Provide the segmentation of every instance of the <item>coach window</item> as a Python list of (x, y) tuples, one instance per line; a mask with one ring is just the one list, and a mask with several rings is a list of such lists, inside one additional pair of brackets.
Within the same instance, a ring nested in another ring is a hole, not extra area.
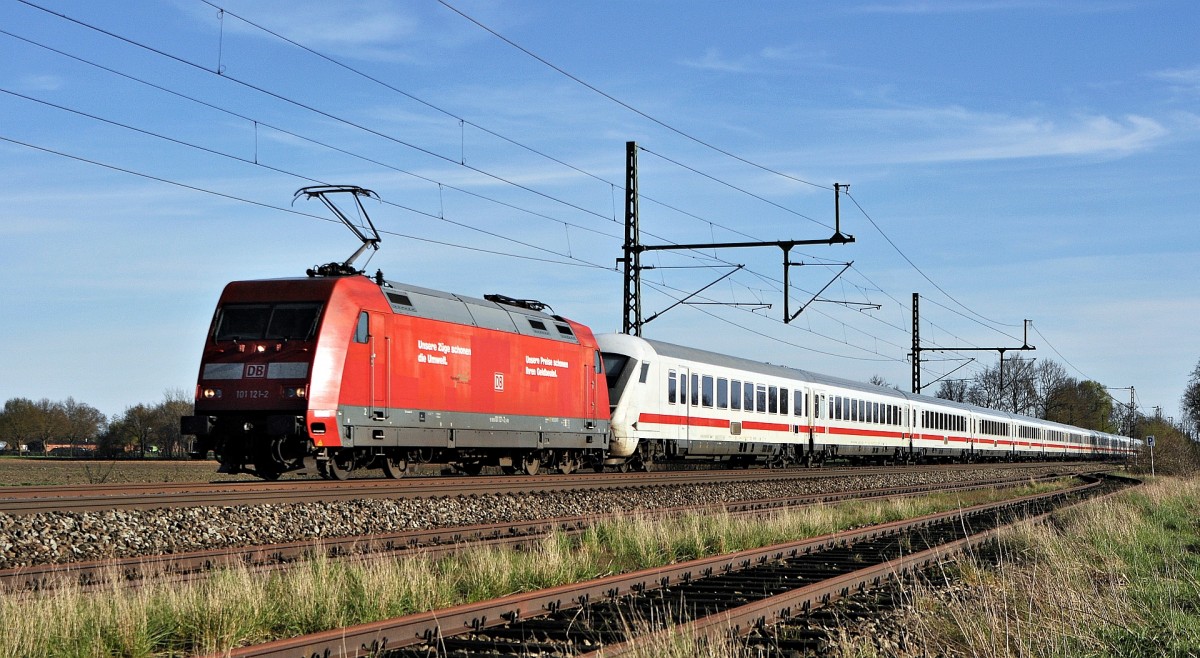
[(692, 406), (699, 406), (700, 402), (699, 397), (699, 374), (693, 373), (691, 376), (691, 402)]
[(751, 382), (745, 382), (743, 390), (743, 409), (746, 411), (755, 411), (755, 385)]
[(687, 377), (686, 373), (681, 373), (678, 379), (679, 385), (679, 404), (687, 404)]
[(672, 370), (668, 370), (668, 403), (675, 404), (677, 397), (677, 390), (676, 371)]
[(702, 382), (702, 398), (701, 402), (704, 407), (712, 407), (714, 399), (714, 378), (711, 376), (704, 376)]
[(724, 409), (728, 408), (729, 396), (729, 381), (724, 378), (717, 378), (717, 408)]
[(781, 415), (786, 415), (789, 413), (788, 407), (789, 403), (789, 393), (788, 389), (780, 389), (779, 402), (780, 407), (779, 411)]
[(756, 411), (760, 413), (765, 413), (767, 410), (767, 392), (766, 385), (756, 385)]
[(737, 380), (731, 380), (731, 387), (730, 408), (734, 410), (740, 410), (742, 401), (742, 382)]
[(768, 413), (779, 414), (779, 391), (778, 387), (770, 386), (767, 392)]
[(639, 383), (646, 383), (648, 379), (648, 374), (650, 367), (650, 362), (642, 362), (641, 364), (639, 376)]
[(359, 316), (354, 338), (355, 342), (363, 344), (367, 343), (369, 339), (369, 315), (366, 311), (362, 311)]

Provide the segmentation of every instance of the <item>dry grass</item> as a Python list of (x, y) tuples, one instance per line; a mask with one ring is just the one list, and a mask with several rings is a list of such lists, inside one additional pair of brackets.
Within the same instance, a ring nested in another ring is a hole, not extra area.
[[(724, 514), (694, 515), (667, 520), (633, 516), (594, 527), (577, 540), (555, 535), (529, 551), (475, 550), (435, 560), (419, 557), (332, 562), (319, 558), (299, 568), (266, 576), (235, 568), (222, 571), (201, 582), (182, 586), (151, 586), (130, 592), (116, 586), (106, 593), (85, 595), (66, 589), (41, 595), (0, 597), (0, 658), (48, 656), (144, 656), (189, 655), (439, 608), (701, 557), (823, 534), (841, 529), (903, 518), (1051, 488), (1039, 485), (1009, 491), (986, 490), (973, 495), (933, 496), (887, 502), (857, 502), (767, 513), (752, 519), (737, 519)], [(694, 655), (695, 647), (675, 655)]]
[(993, 657), (1150, 656), (1200, 656), (1200, 508), (1200, 482), (1170, 478), (1108, 500), (1082, 505), (1058, 516), (1054, 523), (1026, 523), (1004, 531), (995, 550), (967, 557), (944, 580), (950, 587), (919, 587), (912, 592), (918, 613), (911, 619), (929, 654)]

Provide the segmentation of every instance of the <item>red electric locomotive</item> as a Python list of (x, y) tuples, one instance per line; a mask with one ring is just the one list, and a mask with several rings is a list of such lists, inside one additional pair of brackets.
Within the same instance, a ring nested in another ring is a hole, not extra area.
[[(450, 463), (467, 473), (477, 473), (485, 465), (498, 465), (510, 472), (536, 473), (543, 465), (564, 472), (603, 465), (610, 437), (608, 396), (599, 349), (589, 328), (545, 311), (541, 303), (492, 295), (477, 299), (366, 277), (350, 265), (361, 249), (348, 262), (311, 269), (307, 278), (234, 282), (227, 285), (219, 301), (201, 360), (194, 415), (182, 419), (182, 432), (196, 435), (195, 456), (214, 451), (225, 473), (248, 471), (270, 480), (288, 471), (309, 470), (337, 480), (360, 468), (381, 468), (388, 477), (401, 478), (410, 462)], [(301, 192), (322, 199), (331, 192), (352, 192), (356, 200), (371, 193), (360, 188), (307, 188)], [(365, 248), (379, 242), (361, 235)], [(334, 212), (360, 233), (335, 207)]]

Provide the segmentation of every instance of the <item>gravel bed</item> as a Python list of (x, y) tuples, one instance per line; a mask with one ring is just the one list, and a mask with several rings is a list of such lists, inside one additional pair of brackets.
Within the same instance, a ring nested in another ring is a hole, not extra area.
[(163, 554), (238, 546), (247, 546), (431, 528), (538, 519), (778, 497), (923, 484), (941, 484), (1063, 472), (1063, 467), (1045, 466), (1020, 470), (987, 468), (971, 471), (916, 472), (885, 476), (842, 476), (800, 480), (646, 487), (623, 490), (485, 495), (468, 497), (392, 500), (365, 500), (93, 512), (57, 512), (22, 515), (0, 514), (0, 569), (31, 565)]

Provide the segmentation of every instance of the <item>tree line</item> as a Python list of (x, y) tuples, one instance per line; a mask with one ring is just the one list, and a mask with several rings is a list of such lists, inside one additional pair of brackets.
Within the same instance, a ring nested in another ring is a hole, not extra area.
[(181, 390), (169, 390), (158, 403), (132, 405), (110, 418), (94, 407), (70, 397), (63, 401), (44, 399), (35, 401), (25, 398), (13, 398), (6, 401), (0, 415), (0, 441), (5, 442), (7, 451), (24, 451), (35, 454), (50, 454), (53, 446), (74, 446), (76, 454), (93, 454), (103, 457), (140, 456), (155, 454), (167, 458), (183, 457), (187, 453), (189, 437), (180, 434), (180, 417), (192, 414), (193, 400)]
[(971, 379), (943, 380), (935, 395), (940, 398), (1110, 433), (1132, 435), (1137, 411), (1128, 405), (1117, 402), (1099, 382), (1070, 377), (1063, 365), (1051, 360), (1009, 359), (988, 367)]

